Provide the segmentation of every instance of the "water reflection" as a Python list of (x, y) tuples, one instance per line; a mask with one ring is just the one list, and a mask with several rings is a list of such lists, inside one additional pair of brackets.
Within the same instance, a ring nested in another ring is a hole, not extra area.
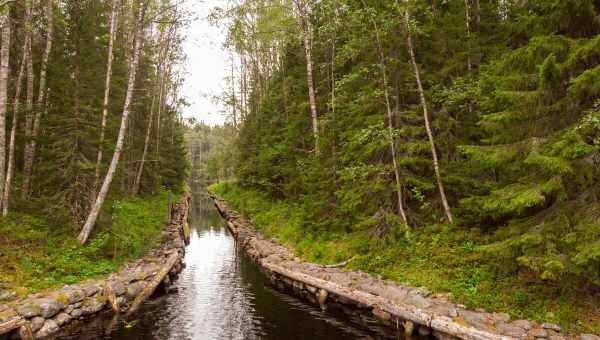
[(266, 285), (266, 280), (253, 264), (241, 253), (217, 212), (203, 196), (193, 202), (191, 214), (191, 241), (185, 257), (186, 267), (175, 284), (178, 291), (146, 303), (131, 323), (120, 321), (110, 324), (110, 318), (104, 321), (97, 320), (78, 333), (64, 338), (85, 339), (251, 339), (369, 339), (368, 335), (292, 297), (273, 290)]

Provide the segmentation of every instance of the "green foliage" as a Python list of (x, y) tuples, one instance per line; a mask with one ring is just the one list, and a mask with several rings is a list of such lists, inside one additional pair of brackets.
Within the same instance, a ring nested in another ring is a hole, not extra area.
[(561, 79), (559, 66), (557, 64), (555, 55), (549, 55), (546, 59), (542, 64), (540, 68), (540, 73), (539, 77), (540, 81), (540, 87), (543, 89), (550, 90), (556, 87), (559, 83)]
[(592, 100), (597, 99), (600, 94), (600, 66), (596, 66), (595, 68), (587, 70), (573, 80), (571, 85), (569, 88), (569, 94), (574, 97), (579, 101), (586, 103), (590, 102)]
[[(557, 322), (568, 330), (575, 331), (598, 332), (598, 320), (593, 318), (587, 323), (590, 307), (598, 303), (597, 297), (580, 292), (572, 282), (561, 289), (550, 288), (540, 281), (532, 281), (529, 276), (518, 277), (514, 274), (518, 269), (513, 258), (518, 257), (521, 265), (542, 270), (541, 275), (546, 279), (561, 279), (565, 271), (562, 254), (552, 255), (550, 259), (543, 259), (536, 255), (544, 241), (546, 229), (536, 233), (527, 233), (515, 239), (498, 243), (476, 229), (450, 228), (431, 226), (413, 230), (409, 239), (402, 237), (382, 239), (374, 238), (370, 228), (356, 229), (351, 232), (320, 231), (316, 233), (308, 232), (303, 228), (301, 207), (287, 200), (274, 200), (259, 191), (242, 187), (233, 181), (213, 185), (209, 189), (225, 199), (248, 218), (268, 237), (275, 238), (294, 249), (296, 254), (306, 260), (327, 264), (338, 263), (352, 257), (347, 269), (364, 271), (418, 287), (425, 287), (434, 293), (446, 293), (455, 301), (466, 305), (470, 308), (483, 308), (490, 310), (507, 312), (515, 318), (526, 318), (546, 322)], [(597, 244), (590, 244), (590, 259), (581, 259), (588, 269), (597, 264)], [(592, 234), (599, 231), (587, 230)], [(588, 237), (582, 234), (577, 237)]]
[(161, 230), (167, 217), (169, 200), (173, 202), (177, 197), (163, 190), (153, 196), (116, 200), (103, 212), (96, 233), (89, 243), (81, 247), (69, 227), (52, 225), (42, 216), (18, 213), (10, 214), (8, 218), (0, 222), (0, 270), (4, 283), (21, 294), (25, 294), (66, 284), (70, 284), (104, 275), (116, 271), (123, 262), (143, 255), (154, 246), (161, 236)]
[[(286, 21), (284, 37), (257, 37), (237, 31), (235, 49), (243, 58), (264, 53), (253, 45), (269, 46), (279, 63), (271, 73), (250, 66), (247, 114), (239, 129), (235, 154), (236, 193), (261, 202), (248, 214), (256, 218), (276, 204), (277, 214), (265, 217), (269, 235), (293, 235), (285, 239), (309, 259), (335, 259), (337, 250), (361, 255), (355, 266), (397, 279), (450, 290), (468, 304), (512, 310), (515, 315), (545, 317), (545, 310), (552, 309), (560, 320), (572, 322), (587, 307), (570, 308), (570, 283), (582, 290), (599, 285), (597, 200), (600, 196), (599, 41), (598, 6), (593, 0), (560, 0), (481, 2), (479, 12), (472, 5), (468, 27), (465, 21), (465, 1), (423, 2), (325, 0), (312, 3), (314, 81), (319, 119), (320, 155), (314, 154), (306, 70), (301, 27)], [(423, 107), (408, 49), (405, 16), (407, 12), (418, 66), (445, 191), (456, 220), (452, 231), (435, 227), (444, 216), (423, 116)], [(403, 205), (412, 229), (408, 238), (399, 219), (395, 174), (398, 170)], [(432, 263), (423, 264), (425, 258), (440, 258), (439, 263), (451, 262), (450, 275)], [(242, 7), (262, 20), (270, 16), (252, 8), (249, 0)], [(558, 302), (553, 305), (542, 297), (551, 289)], [(292, 222), (286, 222), (286, 211), (294, 211)], [(587, 328), (598, 320), (580, 320)], [(331, 235), (344, 242), (329, 244)], [(440, 245), (440, 251), (430, 248), (428, 243)], [(282, 3), (263, 1), (279, 8)], [(528, 281), (537, 282), (534, 288), (526, 286)]]

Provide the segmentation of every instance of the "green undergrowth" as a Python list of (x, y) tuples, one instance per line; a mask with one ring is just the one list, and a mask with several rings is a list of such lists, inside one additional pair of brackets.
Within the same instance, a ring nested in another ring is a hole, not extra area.
[(155, 195), (111, 200), (106, 202), (94, 232), (86, 245), (82, 246), (76, 241), (77, 229), (69, 225), (56, 225), (43, 216), (36, 216), (20, 213), (12, 213), (6, 218), (0, 220), (0, 290), (5, 289), (22, 295), (104, 275), (116, 271), (125, 261), (141, 257), (158, 242), (161, 235), (160, 231), (165, 225), (168, 219), (168, 202), (177, 198), (168, 191), (162, 191)]
[(277, 239), (294, 250), (296, 254), (305, 260), (325, 264), (337, 263), (353, 257), (347, 269), (361, 270), (416, 287), (425, 287), (434, 293), (448, 293), (455, 302), (464, 304), (471, 309), (483, 308), (489, 311), (506, 312), (516, 319), (524, 318), (544, 322), (559, 323), (566, 331), (574, 333), (600, 333), (600, 316), (597, 308), (600, 304), (598, 295), (581, 289), (582, 284), (569, 280), (558, 282), (541, 281), (533, 274), (522, 268), (516, 271), (493, 258), (486, 256), (485, 245), (493, 241), (477, 229), (472, 229), (435, 225), (413, 230), (407, 237), (403, 232), (384, 240), (379, 240), (366, 230), (352, 232), (324, 230), (312, 230), (303, 225), (303, 214), (300, 204), (289, 201), (277, 201), (258, 191), (240, 187), (231, 181), (210, 186), (210, 190), (229, 202), (235, 209), (253, 221), (257, 228), (267, 236)]

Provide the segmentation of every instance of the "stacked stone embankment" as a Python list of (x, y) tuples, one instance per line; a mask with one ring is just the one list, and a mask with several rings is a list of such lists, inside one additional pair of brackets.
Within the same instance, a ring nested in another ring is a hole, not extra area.
[[(167, 290), (172, 281), (184, 266), (183, 260), (186, 242), (184, 231), (186, 227), (190, 196), (187, 194), (171, 208), (169, 225), (162, 231), (162, 240), (158, 246), (141, 259), (124, 264), (119, 271), (104, 278), (66, 286), (49, 292), (35, 294), (0, 305), (0, 339), (42, 339), (55, 334), (75, 320), (83, 320), (111, 308), (116, 312), (127, 311), (140, 295), (156, 289), (153, 284), (157, 279), (161, 280), (161, 285)], [(166, 270), (167, 274), (158, 278)], [(169, 268), (165, 268), (167, 261)]]
[(507, 313), (495, 313), (482, 310), (473, 311), (460, 304), (453, 303), (443, 294), (432, 295), (426, 289), (405, 286), (358, 271), (345, 271), (335, 266), (325, 266), (304, 262), (295, 256), (291, 251), (274, 240), (265, 238), (255, 228), (250, 221), (229, 207), (226, 202), (211, 194), (216, 207), (226, 222), (228, 227), (238, 242), (266, 275), (274, 286), (318, 305), (323, 309), (327, 309), (340, 314), (359, 326), (389, 338), (397, 338), (403, 335), (433, 336), (439, 339), (450, 339), (455, 338), (475, 340), (526, 339), (540, 339), (559, 340), (563, 339), (600, 340), (600, 336), (589, 334), (574, 336), (563, 334), (559, 325), (548, 323), (539, 323), (528, 320), (512, 320)]

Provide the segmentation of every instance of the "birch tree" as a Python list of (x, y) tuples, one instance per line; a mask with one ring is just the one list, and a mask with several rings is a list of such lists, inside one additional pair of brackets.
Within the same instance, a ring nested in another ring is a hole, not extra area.
[(423, 113), (424, 122), (427, 135), (431, 150), (433, 166), (442, 203), (447, 220), (451, 223), (453, 222), (453, 217), (446, 196), (444, 187), (442, 182), (438, 157), (433, 134), (431, 127), (428, 109), (428, 105), (422, 83), (419, 68), (416, 60), (412, 37), (412, 34), (410, 20), (410, 15), (408, 7), (405, 7), (404, 13), (404, 17), (406, 29), (406, 39), (407, 47), (416, 82)]
[(467, 69), (470, 75), (472, 69), (471, 56), (471, 29), (470, 25), (471, 17), (470, 5), (469, 0), (464, 0), (465, 10), (465, 17), (467, 40)]
[[(387, 134), (394, 171), (398, 213), (401, 218), (403, 223), (408, 227), (408, 222), (404, 207), (401, 179), (397, 159), (397, 153), (394, 135), (393, 125), (394, 117), (393, 111), (391, 105), (389, 90), (388, 77), (386, 67), (386, 62), (381, 39), (379, 27), (375, 19), (370, 17), (375, 33), (382, 80), (382, 85), (384, 94), (388, 123)], [(363, 6), (368, 9), (368, 8), (363, 0)]]
[(127, 89), (117, 141), (114, 153), (109, 167), (99, 192), (82, 229), (78, 237), (78, 241), (82, 244), (86, 242), (94, 226), (107, 195), (115, 173), (117, 169), (123, 148), (131, 106), (135, 84), (137, 71), (143, 42), (143, 30), (145, 13), (147, 4), (144, 0), (140, 4), (135, 37), (135, 43), (129, 65), (129, 73)]
[[(160, 46), (158, 57), (158, 63), (156, 68), (155, 83), (151, 92), (152, 99), (151, 103), (150, 114), (148, 120), (145, 136), (143, 150), (132, 188), (132, 194), (137, 195), (139, 191), (144, 167), (148, 151), (154, 118), (157, 92), (163, 91), (158, 88), (161, 87), (162, 71), (165, 63), (166, 53), (166, 48), (162, 46), (164, 38), (164, 31), (161, 30), (158, 41), (158, 45)], [(159, 106), (161, 99), (159, 96)]]
[(53, 41), (53, 10), (54, 0), (48, 0), (45, 11), (47, 28), (46, 44), (42, 58), (40, 71), (39, 90), (36, 105), (35, 115), (33, 118), (33, 124), (31, 132), (31, 140), (29, 140), (26, 146), (24, 158), (24, 163), (23, 180), (21, 192), (23, 197), (27, 197), (30, 192), (30, 184), (36, 149), (36, 140), (39, 134), (42, 113), (44, 110), (44, 106), (47, 87), (46, 87), (48, 63)]
[(0, 7), (0, 20), (2, 39), (0, 50), (0, 193), (4, 192), (5, 178), (6, 152), (6, 117), (8, 101), (8, 96), (7, 92), (10, 67), (10, 46), (11, 32), (10, 11), (7, 5)]
[(139, 191), (142, 175), (147, 154), (150, 142), (150, 138), (152, 130), (152, 126), (154, 121), (154, 113), (156, 98), (156, 91), (154, 90), (151, 95), (152, 95), (152, 100), (149, 118), (148, 119), (143, 149), (142, 155), (139, 164), (133, 186), (132, 193), (133, 195), (137, 195)]
[(316, 103), (316, 94), (313, 76), (312, 39), (313, 41), (313, 29), (310, 14), (311, 16), (311, 6), (309, 2), (311, 0), (293, 0), (298, 13), (298, 19), (302, 34), (306, 63), (306, 73), (309, 96), (309, 103), (312, 121), (312, 127), (315, 144), (315, 153), (319, 155), (319, 128), (318, 115)]
[(117, 26), (117, 16), (119, 5), (119, 0), (112, 0), (112, 5), (109, 27), (109, 37), (107, 61), (105, 80), (105, 86), (102, 111), (100, 134), (94, 177), (94, 186), (93, 184), (94, 194), (92, 197), (95, 197), (100, 178), (100, 170), (103, 157), (103, 148), (105, 140), (105, 133), (107, 122), (109, 104), (113, 64), (114, 54), (113, 49)]
[(32, 13), (32, 5), (31, 0), (25, 0), (25, 13), (24, 22), (25, 38), (21, 54), (22, 56), (20, 63), (19, 70), (15, 87), (15, 95), (13, 105), (13, 115), (8, 152), (8, 160), (4, 190), (2, 198), (2, 215), (5, 216), (8, 214), (9, 201), (15, 162), (15, 155), (16, 133), (18, 125), (18, 121), (20, 106), (20, 99), (22, 90), (22, 86), (26, 70), (30, 71), (27, 84), (27, 108), (28, 112), (32, 108), (33, 88), (31, 53), (32, 35), (32, 27), (31, 23)]

